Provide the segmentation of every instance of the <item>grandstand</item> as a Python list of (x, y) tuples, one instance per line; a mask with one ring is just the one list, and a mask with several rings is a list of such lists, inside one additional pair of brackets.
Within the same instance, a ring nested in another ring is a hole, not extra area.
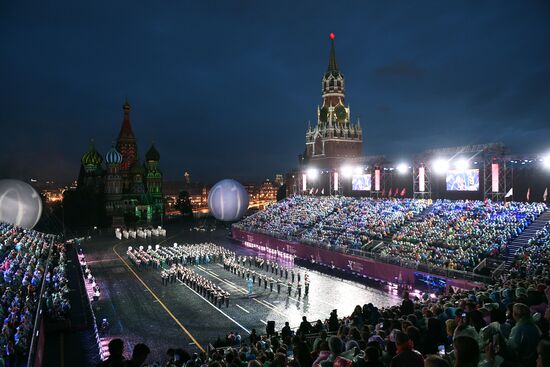
[(518, 248), (513, 240), (524, 232), (528, 235), (529, 226), (539, 218), (548, 216), (545, 204), (510, 202), (506, 203), (472, 200), (468, 201), (397, 199), (383, 199), (336, 197), (324, 198), (295, 196), (253, 215), (234, 225), (235, 228), (254, 233), (258, 233), (342, 252), (369, 257), (403, 260), (402, 264), (417, 268), (422, 264), (430, 264), (433, 270), (472, 272), (479, 269), (482, 262), (488, 258), (501, 262), (513, 257)]

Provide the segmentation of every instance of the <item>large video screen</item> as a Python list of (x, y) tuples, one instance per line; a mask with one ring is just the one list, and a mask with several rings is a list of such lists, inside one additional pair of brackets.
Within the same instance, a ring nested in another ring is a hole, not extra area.
[(370, 191), (371, 189), (371, 174), (363, 174), (359, 175), (353, 175), (352, 178), (352, 190), (355, 191)]
[(446, 191), (479, 191), (479, 169), (465, 169), (463, 170), (451, 170), (447, 171), (446, 180)]

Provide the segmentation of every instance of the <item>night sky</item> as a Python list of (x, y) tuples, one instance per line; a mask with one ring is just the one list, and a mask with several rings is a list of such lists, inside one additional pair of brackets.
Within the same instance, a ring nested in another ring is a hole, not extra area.
[(67, 182), (77, 177), (81, 155), (86, 151), (91, 137), (103, 154), (118, 135), (122, 119), (122, 105), (126, 96), (132, 106), (131, 118), (141, 158), (153, 140), (161, 154), (160, 165), (167, 179), (180, 179), (187, 168), (193, 180), (209, 182), (226, 177), (255, 181), (295, 168), (298, 154), (303, 152), (307, 120), (316, 121), (316, 108), (320, 101), (321, 79), (329, 61), (329, 33), (334, 31), (338, 64), (346, 79), (346, 93), (353, 120), (360, 116), (365, 138), (364, 152), (402, 160), (428, 148), (503, 141), (515, 153), (546, 152), (550, 150), (550, 1), (371, 1), (365, 2), (275, 1), (159, 1), (150, 2), (118, 1), (55, 1), (53, 6), (40, 1), (4, 1), (0, 3), (0, 125), (3, 131), (0, 146), (0, 177), (39, 178)]

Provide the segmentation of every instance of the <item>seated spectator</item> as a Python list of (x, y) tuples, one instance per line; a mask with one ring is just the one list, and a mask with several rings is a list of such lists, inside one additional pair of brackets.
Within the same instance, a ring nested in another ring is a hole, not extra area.
[(509, 339), (508, 345), (512, 351), (516, 353), (518, 361), (521, 365), (529, 366), (533, 364), (537, 357), (537, 346), (541, 336), (540, 330), (534, 322), (531, 316), (528, 305), (517, 303), (513, 307), (513, 317), (517, 324), (512, 328)]
[(399, 331), (395, 335), (395, 343), (397, 348), (396, 355), (392, 358), (390, 363), (390, 367), (424, 367), (424, 360), (421, 353), (415, 350), (412, 342), (406, 333)]
[(132, 357), (131, 359), (124, 362), (123, 366), (126, 367), (141, 367), (147, 358), (150, 353), (150, 349), (144, 344), (140, 343), (135, 345), (132, 353)]
[(453, 342), (455, 361), (454, 367), (477, 367), (480, 359), (480, 352), (477, 340), (469, 336), (457, 336)]
[(541, 340), (538, 345), (537, 350), (538, 355), (536, 363), (537, 363), (536, 367), (550, 367), (550, 341), (546, 340)]
[(366, 348), (365, 353), (365, 362), (364, 367), (384, 367), (384, 365), (381, 361), (381, 353), (379, 349), (375, 347), (371, 346)]
[(439, 356), (433, 355), (429, 355), (424, 361), (424, 367), (450, 367), (450, 365), (448, 361)]
[(108, 345), (109, 356), (106, 360), (99, 363), (96, 367), (124, 367), (125, 359), (123, 355), (124, 351), (124, 343), (122, 339), (117, 338), (111, 340)]

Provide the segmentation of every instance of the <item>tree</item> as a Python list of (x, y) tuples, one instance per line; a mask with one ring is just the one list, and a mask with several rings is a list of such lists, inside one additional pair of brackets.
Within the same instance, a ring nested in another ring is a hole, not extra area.
[(193, 214), (192, 209), (192, 205), (190, 200), (189, 193), (186, 191), (180, 191), (175, 206), (176, 209), (179, 210), (184, 217), (192, 217)]

